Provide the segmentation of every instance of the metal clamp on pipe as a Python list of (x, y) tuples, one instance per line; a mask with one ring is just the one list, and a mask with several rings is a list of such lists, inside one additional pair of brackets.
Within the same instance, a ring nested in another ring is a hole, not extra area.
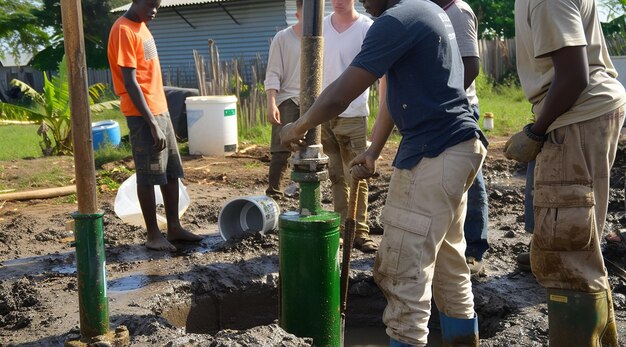
[(328, 172), (327, 170), (329, 159), (323, 152), (321, 143), (308, 146), (301, 151), (294, 153), (291, 159), (291, 162), (293, 166), (292, 179), (297, 182), (320, 182), (328, 179)]

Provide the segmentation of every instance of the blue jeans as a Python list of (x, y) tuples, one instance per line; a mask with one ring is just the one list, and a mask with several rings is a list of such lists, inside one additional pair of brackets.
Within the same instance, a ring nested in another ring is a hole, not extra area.
[[(464, 226), (464, 235), (467, 243), (466, 256), (471, 256), (480, 261), (485, 253), (489, 248), (488, 237), (488, 199), (482, 171), (482, 168), (478, 173), (472, 185), (468, 190), (467, 203), (467, 211)], [(471, 105), (476, 121), (478, 121), (480, 114), (478, 105)]]

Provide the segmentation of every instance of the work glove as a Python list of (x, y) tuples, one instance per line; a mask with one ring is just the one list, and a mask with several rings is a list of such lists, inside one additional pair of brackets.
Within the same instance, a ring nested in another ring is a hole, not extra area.
[(526, 163), (534, 160), (541, 150), (545, 137), (540, 135), (534, 134), (530, 129), (533, 125), (532, 123), (525, 126), (523, 130), (513, 135), (506, 143), (504, 149), (506, 158), (515, 160), (521, 162)]

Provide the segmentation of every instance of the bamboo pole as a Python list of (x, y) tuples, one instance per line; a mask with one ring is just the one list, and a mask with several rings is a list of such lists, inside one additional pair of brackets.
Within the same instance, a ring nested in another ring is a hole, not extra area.
[(215, 95), (216, 93), (216, 86), (217, 70), (215, 64), (215, 41), (209, 38), (208, 42), (210, 58), (211, 74), (211, 94)]
[(108, 303), (106, 292), (106, 274), (103, 229), (103, 212), (97, 210), (95, 170), (89, 101), (81, 0), (61, 0), (61, 7), (65, 54), (67, 66), (73, 141), (78, 211), (71, 214), (75, 222), (77, 280), (81, 341), (88, 341), (95, 336), (106, 335), (109, 345), (122, 346), (130, 346), (127, 328), (120, 329), (120, 333), (124, 330), (125, 334), (110, 333)]
[(61, 0), (65, 52), (68, 75), (68, 82), (70, 93), (70, 102), (74, 151), (78, 211), (83, 214), (93, 214), (97, 212), (97, 205), (95, 171), (95, 164), (93, 152), (93, 143), (91, 125), (84, 41), (82, 13), (80, 0)]
[(70, 186), (41, 189), (28, 191), (5, 193), (0, 195), (0, 201), (25, 200), (40, 199), (51, 198), (55, 197), (68, 195), (72, 194), (76, 192), (76, 188), (75, 184)]

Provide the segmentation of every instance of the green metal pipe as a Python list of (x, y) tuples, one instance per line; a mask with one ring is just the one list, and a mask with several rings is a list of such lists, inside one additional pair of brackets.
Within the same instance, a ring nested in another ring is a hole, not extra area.
[(109, 332), (109, 311), (106, 284), (106, 268), (103, 233), (103, 217), (104, 213), (100, 212), (93, 214), (81, 214), (76, 212), (71, 214), (75, 222), (75, 239), (79, 302), (80, 325), (81, 337), (86, 339), (105, 334)]
[(320, 181), (316, 182), (300, 182), (300, 205), (301, 213), (305, 215), (311, 214), (315, 215), (319, 214), (323, 212), (321, 205), (321, 198)]
[(279, 221), (279, 261), (281, 289), (280, 294), (280, 324), (286, 331), (301, 337), (312, 337), (315, 346), (340, 346), (341, 341), (340, 316), (340, 302), (339, 281), (340, 277), (339, 256), (339, 227), (341, 220), (339, 213), (324, 211), (316, 215), (305, 216), (292, 211), (281, 214)]

